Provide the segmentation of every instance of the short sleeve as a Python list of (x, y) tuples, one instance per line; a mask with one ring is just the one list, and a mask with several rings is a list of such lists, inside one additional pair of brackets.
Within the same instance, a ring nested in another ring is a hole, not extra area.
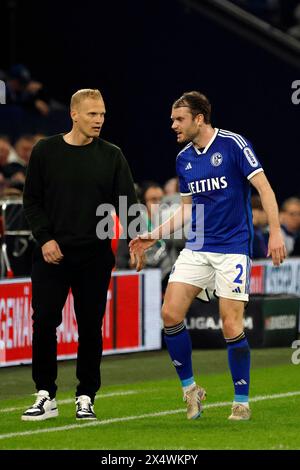
[(176, 171), (178, 176), (179, 182), (179, 190), (181, 195), (184, 196), (188, 196), (192, 194), (188, 185), (184, 178), (181, 168), (182, 168), (182, 165), (180, 164), (180, 160), (181, 159), (177, 158), (176, 163)]
[(244, 145), (235, 145), (235, 151), (236, 161), (239, 168), (243, 175), (249, 180), (256, 174), (260, 172), (264, 171), (258, 159), (252, 146), (249, 141), (247, 141), (243, 138)]

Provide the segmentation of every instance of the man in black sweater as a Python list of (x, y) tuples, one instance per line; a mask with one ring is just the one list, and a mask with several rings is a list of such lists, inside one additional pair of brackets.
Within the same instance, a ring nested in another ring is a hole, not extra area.
[[(137, 201), (130, 169), (120, 149), (114, 145), (99, 138), (105, 115), (105, 105), (99, 90), (84, 89), (76, 92), (71, 98), (71, 117), (74, 125), (69, 133), (57, 135), (39, 141), (33, 149), (27, 173), (24, 192), (24, 211), (38, 245), (33, 256), (32, 281), (33, 333), (32, 350), (32, 375), (38, 392), (36, 402), (22, 414), (22, 420), (42, 420), (57, 416), (58, 412), (55, 399), (57, 387), (55, 383), (57, 376), (57, 346), (56, 329), (62, 321), (62, 312), (70, 287), (72, 290), (79, 335), (76, 373), (79, 381), (76, 393), (76, 419), (96, 419), (93, 407), (94, 398), (101, 385), (100, 368), (102, 353), (102, 321), (105, 311), (107, 292), (114, 261), (109, 238), (99, 240), (96, 234), (97, 221), (96, 210), (99, 205), (108, 203), (114, 206), (118, 214), (119, 196), (127, 196), (127, 208)], [(142, 268), (143, 259), (136, 256), (137, 267)]]

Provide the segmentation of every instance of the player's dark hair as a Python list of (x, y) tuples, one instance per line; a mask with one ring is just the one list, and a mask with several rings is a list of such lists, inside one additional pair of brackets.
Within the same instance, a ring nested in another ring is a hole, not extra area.
[(193, 118), (198, 114), (203, 114), (205, 124), (209, 124), (211, 120), (211, 105), (207, 97), (203, 94), (197, 91), (189, 91), (191, 92), (186, 92), (178, 99), (173, 103), (173, 108), (185, 107), (189, 108)]

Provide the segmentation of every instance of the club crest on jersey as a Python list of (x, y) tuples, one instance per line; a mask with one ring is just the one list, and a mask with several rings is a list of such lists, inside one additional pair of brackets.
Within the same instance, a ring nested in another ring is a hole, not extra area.
[(243, 152), (249, 163), (252, 167), (256, 167), (258, 166), (258, 162), (253, 152), (249, 147), (245, 147), (243, 151)]
[(210, 162), (211, 160), (211, 164), (215, 167), (217, 167), (221, 165), (223, 158), (221, 154), (219, 153), (214, 153), (211, 157)]

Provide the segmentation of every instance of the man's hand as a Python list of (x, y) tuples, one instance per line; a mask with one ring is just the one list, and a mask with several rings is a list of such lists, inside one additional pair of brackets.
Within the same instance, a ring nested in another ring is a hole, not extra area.
[(152, 246), (158, 241), (151, 238), (151, 234), (147, 233), (134, 239), (129, 243), (130, 257), (130, 262), (131, 266), (136, 266), (136, 270), (139, 272), (144, 267), (146, 259), (145, 256), (145, 251)]
[(267, 257), (272, 256), (273, 265), (278, 266), (283, 262), (287, 255), (286, 249), (281, 231), (279, 228), (278, 230), (270, 232)]
[(55, 240), (50, 240), (49, 242), (45, 243), (42, 247), (42, 252), (44, 259), (47, 263), (54, 264), (59, 264), (63, 257), (63, 255), (61, 251), (59, 246)]
[(130, 265), (132, 268), (136, 267), (136, 271), (138, 272), (142, 270), (145, 265), (145, 262), (146, 260), (144, 252), (139, 253), (130, 251)]

